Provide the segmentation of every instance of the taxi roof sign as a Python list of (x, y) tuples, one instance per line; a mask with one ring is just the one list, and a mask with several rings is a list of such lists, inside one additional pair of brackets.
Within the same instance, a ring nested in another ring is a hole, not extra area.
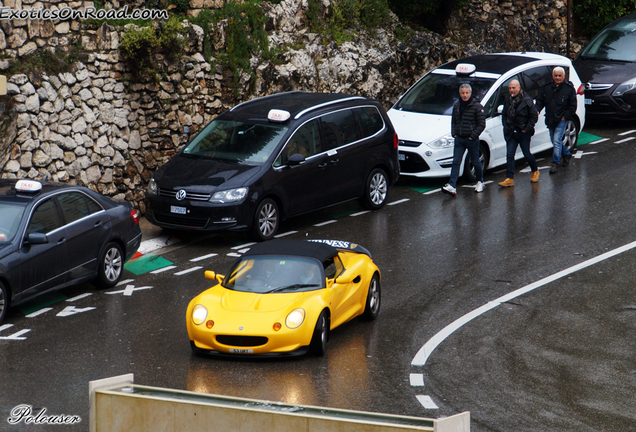
[(284, 110), (275, 109), (271, 109), (268, 114), (268, 118), (270, 121), (283, 122), (289, 120), (290, 116), (291, 116), (289, 112)]
[(457, 74), (468, 75), (472, 74), (476, 71), (476, 67), (474, 64), (462, 63), (461, 63), (456, 66), (455, 71)]
[(40, 182), (31, 180), (18, 180), (15, 185), (15, 189), (20, 192), (37, 192), (41, 190), (42, 189), (42, 185)]

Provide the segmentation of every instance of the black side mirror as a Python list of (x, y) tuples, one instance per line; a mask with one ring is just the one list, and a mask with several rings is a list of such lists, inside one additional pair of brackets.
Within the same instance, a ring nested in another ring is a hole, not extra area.
[(305, 157), (302, 155), (298, 153), (293, 153), (295, 154), (290, 155), (288, 159), (288, 162), (290, 166), (296, 166), (300, 164), (305, 161)]
[(31, 233), (27, 235), (25, 243), (30, 244), (43, 244), (48, 243), (48, 238), (46, 234), (38, 233)]

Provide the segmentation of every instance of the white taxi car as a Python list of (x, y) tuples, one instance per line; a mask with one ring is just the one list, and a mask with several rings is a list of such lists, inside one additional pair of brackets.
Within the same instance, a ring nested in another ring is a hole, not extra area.
[[(501, 111), (510, 81), (516, 78), (521, 84), (522, 89), (534, 99), (542, 86), (551, 81), (552, 69), (557, 66), (564, 68), (567, 80), (571, 81), (577, 91), (577, 106), (576, 119), (569, 122), (564, 139), (569, 148), (574, 148), (585, 120), (584, 88), (569, 58), (554, 54), (528, 52), (524, 53), (500, 53), (472, 56), (447, 63), (427, 73), (406, 92), (388, 112), (399, 138), (399, 154), (400, 170), (402, 175), (426, 178), (449, 177), (452, 163), (454, 141), (450, 133), (452, 108), (459, 99), (459, 86), (465, 82), (471, 85), (474, 96), (478, 98), (485, 109), (486, 127), (480, 137), (480, 159), (484, 168), (488, 169), (506, 164), (506, 145), (503, 134)], [(545, 108), (540, 114), (530, 148), (533, 154), (550, 149), (552, 146), (544, 119)], [(460, 170), (469, 181), (475, 181), (473, 165), (464, 161)], [(523, 155), (519, 146), (515, 159), (522, 159)]]

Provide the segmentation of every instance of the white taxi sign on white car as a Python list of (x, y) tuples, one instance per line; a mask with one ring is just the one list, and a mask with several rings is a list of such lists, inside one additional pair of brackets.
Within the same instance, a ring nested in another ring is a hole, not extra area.
[(268, 114), (268, 119), (271, 121), (283, 122), (289, 120), (290, 116), (290, 114), (288, 111), (275, 109), (271, 109)]
[(41, 190), (42, 189), (42, 185), (41, 183), (37, 181), (27, 180), (18, 180), (15, 185), (15, 189), (20, 192), (36, 192)]
[(473, 64), (465, 63), (461, 63), (456, 66), (455, 71), (458, 74), (469, 74), (467, 75), (474, 73), (476, 70), (476, 66)]

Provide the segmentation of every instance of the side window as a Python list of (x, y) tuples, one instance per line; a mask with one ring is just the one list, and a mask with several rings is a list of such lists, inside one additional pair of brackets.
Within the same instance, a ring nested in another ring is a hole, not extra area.
[(334, 256), (329, 258), (323, 262), (323, 266), (325, 271), (326, 277), (329, 279), (334, 279), (344, 271), (344, 267), (341, 261), (338, 256)]
[(355, 118), (352, 110), (348, 109), (325, 115), (321, 117), (326, 143), (327, 149), (334, 149), (358, 140), (359, 138)]
[(372, 107), (367, 107), (363, 108), (359, 108), (354, 110), (358, 117), (361, 125), (362, 131), (362, 137), (365, 138), (373, 135), (382, 129), (384, 125), (381, 115), (376, 108)]
[(532, 99), (536, 99), (540, 88), (544, 86), (547, 83), (551, 82), (551, 69), (546, 66), (541, 66), (539, 67), (533, 68), (526, 71), (522, 74), (522, 80), (521, 84), (522, 88)]
[(498, 107), (504, 104), (505, 99), (509, 96), (509, 85), (511, 80), (515, 79), (519, 80), (519, 76), (513, 76), (504, 82), (501, 86), (496, 94), (491, 97), (487, 104), (484, 111), (492, 117), (499, 115), (498, 111)]
[(81, 193), (77, 192), (73, 192), (69, 193), (65, 193), (56, 197), (60, 205), (62, 212), (64, 223), (68, 224), (94, 213), (103, 210), (95, 201)]
[(284, 151), (285, 160), (282, 162), (285, 163), (288, 157), (296, 153), (300, 154), (306, 158), (312, 156), (321, 152), (321, 144), (318, 124), (318, 120), (314, 119), (306, 123), (296, 130), (289, 141)]
[(27, 229), (27, 233), (37, 233), (46, 234), (62, 226), (62, 225), (58, 219), (58, 215), (54, 204), (51, 199), (48, 199), (37, 206), (33, 213)]

